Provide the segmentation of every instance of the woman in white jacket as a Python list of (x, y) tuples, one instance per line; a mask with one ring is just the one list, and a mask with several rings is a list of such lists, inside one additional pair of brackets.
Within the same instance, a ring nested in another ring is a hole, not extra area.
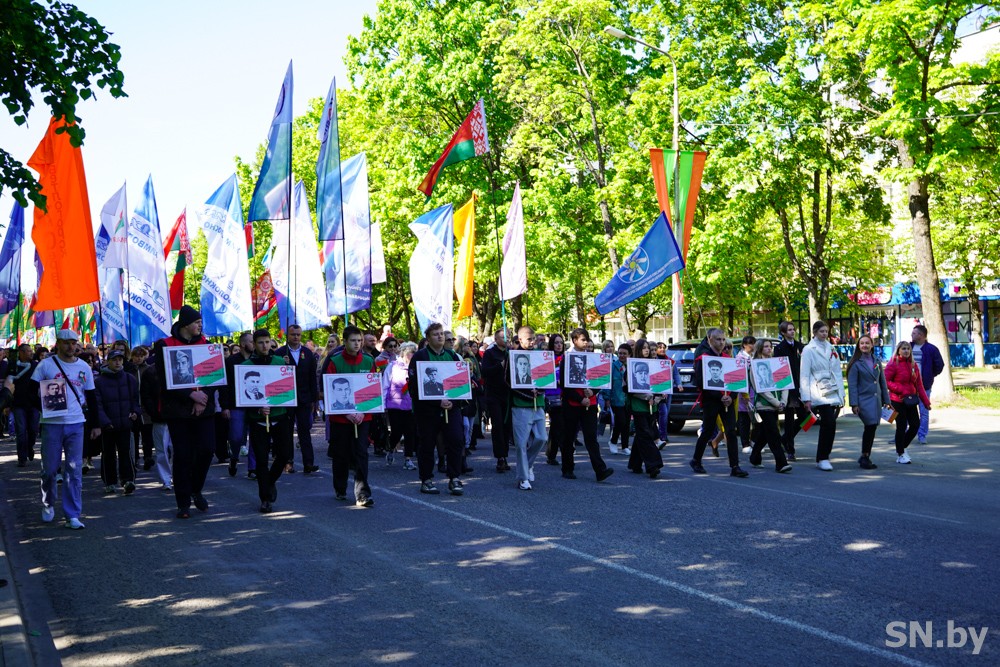
[(801, 358), (800, 375), (800, 396), (805, 408), (819, 420), (819, 432), (816, 456), (817, 468), (824, 471), (832, 471), (832, 466), (829, 460), (836, 433), (836, 420), (845, 401), (845, 394), (839, 356), (829, 341), (829, 327), (824, 321), (818, 321), (813, 324), (813, 339), (803, 350)]

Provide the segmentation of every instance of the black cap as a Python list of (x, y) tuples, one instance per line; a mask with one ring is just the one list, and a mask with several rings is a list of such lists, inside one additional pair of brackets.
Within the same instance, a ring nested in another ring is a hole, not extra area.
[(188, 305), (184, 305), (180, 308), (177, 324), (181, 327), (185, 327), (190, 325), (197, 321), (202, 319), (201, 313), (194, 308)]

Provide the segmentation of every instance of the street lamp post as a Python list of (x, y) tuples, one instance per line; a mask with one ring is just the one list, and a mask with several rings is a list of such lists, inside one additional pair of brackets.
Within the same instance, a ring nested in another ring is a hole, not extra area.
[[(671, 63), (673, 76), (673, 105), (672, 109), (673, 125), (672, 147), (674, 154), (673, 176), (674, 186), (674, 193), (671, 220), (676, 231), (680, 217), (679, 141), (679, 95), (678, 78), (676, 61), (669, 53), (638, 38), (611, 26), (605, 26), (604, 32), (616, 38), (630, 40), (667, 57)], [(675, 273), (673, 277), (672, 304), (672, 317), (673, 339), (675, 343), (684, 339), (684, 316), (680, 297), (681, 293), (680, 273)], [(679, 244), (683, 243), (683, 239), (678, 239)]]

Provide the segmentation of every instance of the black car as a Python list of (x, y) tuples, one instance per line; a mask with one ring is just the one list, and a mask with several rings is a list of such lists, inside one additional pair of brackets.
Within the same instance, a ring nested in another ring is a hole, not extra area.
[(700, 391), (694, 384), (694, 354), (701, 341), (697, 339), (668, 345), (667, 354), (676, 365), (681, 379), (682, 392), (675, 391), (672, 398), (669, 416), (668, 428), (669, 432), (676, 433), (680, 431), (687, 420), (701, 422), (702, 416), (701, 406), (695, 404)]

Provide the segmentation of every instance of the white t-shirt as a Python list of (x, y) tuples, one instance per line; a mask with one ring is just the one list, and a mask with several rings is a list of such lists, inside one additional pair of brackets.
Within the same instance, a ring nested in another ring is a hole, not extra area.
[[(60, 424), (73, 424), (82, 423), (86, 421), (80, 401), (86, 401), (85, 391), (95, 389), (93, 373), (91, 367), (84, 361), (77, 359), (71, 364), (59, 359), (59, 363), (68, 375), (66, 379), (76, 391), (79, 401), (67, 387), (67, 415), (56, 417), (41, 418), (41, 423)], [(38, 382), (45, 380), (64, 378), (59, 370), (53, 357), (48, 357), (39, 363), (31, 378)]]
[(911, 344), (912, 354), (913, 360), (918, 367), (921, 365), (922, 357), (922, 344)]

